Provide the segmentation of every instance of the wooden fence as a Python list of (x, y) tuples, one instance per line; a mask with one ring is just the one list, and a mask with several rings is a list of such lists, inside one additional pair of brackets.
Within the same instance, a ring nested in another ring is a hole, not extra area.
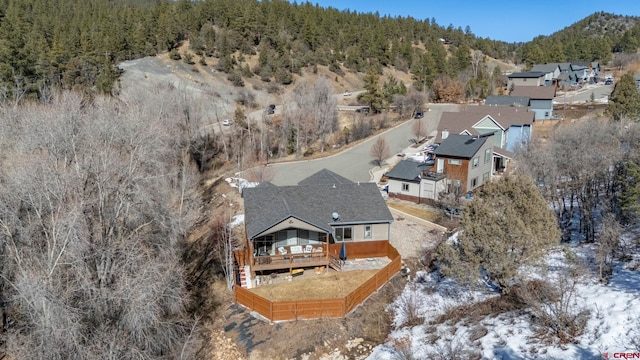
[(345, 297), (341, 298), (315, 300), (283, 301), (273, 302), (239, 286), (235, 286), (234, 290), (236, 302), (258, 313), (270, 321), (286, 321), (302, 319), (331, 318), (339, 318), (345, 316), (386, 283), (392, 277), (401, 270), (401, 257), (395, 248), (387, 242), (386, 252), (377, 256), (386, 256), (392, 260), (388, 265), (381, 269), (372, 277)]

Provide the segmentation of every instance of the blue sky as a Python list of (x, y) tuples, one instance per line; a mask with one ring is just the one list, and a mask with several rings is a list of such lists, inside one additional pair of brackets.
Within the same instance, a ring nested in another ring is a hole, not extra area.
[[(324, 7), (331, 7), (341, 10), (349, 10), (368, 13), (378, 11), (380, 15), (403, 16), (411, 16), (420, 20), (435, 18), (437, 24), (446, 27), (451, 24), (456, 28), (460, 27), (464, 30), (467, 24), (476, 36), (511, 42), (529, 41), (539, 35), (549, 35), (566, 27), (598, 11), (603, 11), (619, 15), (640, 16), (640, 0), (564, 0), (560, 1), (540, 0), (536, 1), (502, 0), (356, 0), (310, 0), (309, 2)], [(299, 4), (305, 0), (297, 0)]]

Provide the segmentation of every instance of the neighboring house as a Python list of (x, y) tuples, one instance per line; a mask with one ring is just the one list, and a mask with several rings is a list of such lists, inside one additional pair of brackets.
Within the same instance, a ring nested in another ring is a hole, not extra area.
[(545, 86), (545, 73), (539, 71), (533, 72), (523, 72), (513, 73), (508, 76), (508, 88), (510, 89), (515, 86)]
[(418, 203), (428, 203), (430, 204), (439, 199), (439, 194), (446, 190), (446, 179), (444, 174), (435, 172), (432, 168), (434, 163), (425, 163), (427, 162), (411, 159), (404, 159), (396, 164), (390, 171), (385, 174), (387, 178), (389, 196)]
[(529, 106), (529, 110), (535, 112), (535, 120), (545, 119), (549, 119), (553, 118), (553, 99), (556, 94), (556, 88), (544, 86), (542, 87), (520, 86), (516, 86), (510, 94), (512, 96), (525, 96), (530, 98)]
[(335, 260), (343, 242), (347, 244), (348, 253), (364, 257), (371, 253), (379, 253), (380, 249), (388, 245), (391, 225), (393, 218), (380, 192), (375, 183), (355, 183), (337, 174), (325, 169), (301, 181), (295, 186), (276, 186), (270, 183), (263, 183), (253, 188), (245, 188), (243, 192), (245, 212), (245, 228), (247, 241), (245, 255), (252, 276), (257, 271), (274, 271), (299, 267), (335, 266)]
[(557, 85), (557, 80), (561, 72), (560, 67), (558, 63), (553, 63), (549, 64), (537, 64), (532, 67), (531, 72), (541, 72), (545, 73), (545, 86)]
[[(509, 152), (513, 152), (517, 146), (528, 143), (532, 136), (533, 126), (536, 114), (527, 108), (506, 106), (479, 106), (471, 105), (464, 108), (459, 112), (443, 112), (438, 127), (435, 143), (441, 143), (444, 138), (443, 133), (456, 134), (463, 134), (475, 136), (479, 136), (489, 134), (494, 134), (493, 141), (493, 146), (504, 149)], [(505, 165), (497, 164), (496, 171)]]
[(446, 178), (446, 188), (448, 192), (460, 195), (464, 194), (477, 188), (489, 180), (492, 174), (493, 160), (493, 134), (478, 136), (451, 134), (445, 134), (439, 147), (434, 150), (435, 160), (435, 164), (432, 171), (438, 174), (443, 174)]

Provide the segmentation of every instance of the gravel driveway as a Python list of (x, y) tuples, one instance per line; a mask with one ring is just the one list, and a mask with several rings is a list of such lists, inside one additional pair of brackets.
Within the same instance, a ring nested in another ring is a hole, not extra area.
[(411, 258), (419, 258), (426, 249), (433, 248), (437, 243), (441, 236), (441, 232), (428, 227), (410, 219), (394, 213), (394, 221), (391, 226), (391, 237), (390, 241), (404, 259)]

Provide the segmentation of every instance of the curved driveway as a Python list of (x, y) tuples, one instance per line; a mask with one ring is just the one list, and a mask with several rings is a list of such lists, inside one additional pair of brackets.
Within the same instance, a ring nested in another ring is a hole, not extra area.
[[(296, 185), (299, 181), (324, 168), (330, 170), (355, 182), (367, 182), (371, 181), (370, 171), (375, 167), (373, 160), (369, 153), (373, 143), (378, 136), (383, 136), (389, 146), (392, 155), (402, 152), (411, 145), (410, 141), (413, 137), (411, 132), (412, 119), (401, 124), (337, 154), (320, 159), (281, 163), (269, 164), (277, 171), (272, 183), (279, 186), (290, 185)], [(442, 111), (457, 111), (458, 105), (442, 104), (429, 104), (430, 111), (426, 112), (423, 120), (426, 122), (428, 133), (433, 134), (436, 130)]]

